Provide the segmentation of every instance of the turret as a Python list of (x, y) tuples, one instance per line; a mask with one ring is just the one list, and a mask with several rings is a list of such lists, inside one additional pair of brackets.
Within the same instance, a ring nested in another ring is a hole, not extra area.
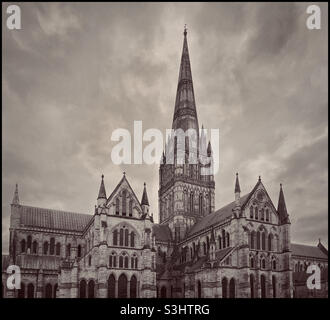
[(12, 205), (19, 205), (19, 201), (18, 188), (18, 184), (16, 184), (14, 195), (12, 203)]
[(141, 206), (142, 208), (143, 214), (147, 214), (148, 216), (149, 212), (149, 206), (150, 208), (149, 204), (146, 188), (146, 183), (144, 183), (144, 189), (141, 202)]
[(278, 207), (277, 211), (279, 216), (279, 221), (281, 225), (286, 224), (290, 224), (289, 216), (287, 210), (284, 195), (283, 191), (282, 184), (280, 184), (280, 190), (278, 203)]
[(99, 207), (104, 206), (104, 204), (105, 204), (107, 200), (105, 187), (104, 184), (104, 176), (102, 173), (102, 178), (100, 187), (98, 196), (97, 201), (97, 203)]

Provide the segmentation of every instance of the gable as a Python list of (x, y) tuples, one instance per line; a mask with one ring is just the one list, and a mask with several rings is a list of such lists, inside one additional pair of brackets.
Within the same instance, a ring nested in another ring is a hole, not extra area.
[(127, 180), (125, 174), (123, 177), (117, 185), (107, 200), (106, 205), (110, 209), (110, 213), (114, 214), (115, 212), (115, 208), (117, 199), (119, 199), (120, 206), (122, 205), (122, 201), (123, 193), (126, 192), (127, 206), (127, 212), (128, 210), (128, 205), (131, 200), (132, 202), (133, 212), (133, 216), (138, 217), (140, 217), (142, 213), (142, 208), (140, 203), (135, 193)]
[(271, 213), (276, 217), (276, 220), (278, 220), (278, 213), (266, 189), (261, 181), (258, 181), (254, 188), (252, 190), (247, 198), (243, 204), (242, 202), (242, 210), (245, 210), (246, 216), (248, 219), (249, 217), (249, 208), (252, 206), (262, 208), (269, 208)]

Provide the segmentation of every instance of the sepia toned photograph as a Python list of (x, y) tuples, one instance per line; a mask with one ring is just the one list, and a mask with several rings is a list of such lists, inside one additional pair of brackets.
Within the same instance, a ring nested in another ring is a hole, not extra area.
[[(184, 312), (175, 305), (175, 299), (229, 298), (270, 299), (328, 298), (328, 3), (316, 2), (259, 3), (147, 2), (122, 3), (116, 2), (3, 2), (2, 7), (2, 299), (106, 298), (171, 298), (170, 307), (140, 309), (121, 303), (120, 315), (143, 314), (148, 317)], [(211, 312), (201, 299), (183, 314), (207, 314)]]

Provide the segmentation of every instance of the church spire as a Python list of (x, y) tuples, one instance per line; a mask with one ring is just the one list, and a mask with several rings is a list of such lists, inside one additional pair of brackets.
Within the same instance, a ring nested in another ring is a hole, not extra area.
[(195, 100), (192, 77), (189, 54), (187, 40), (187, 29), (185, 25), (184, 32), (183, 48), (182, 52), (177, 89), (175, 108), (172, 127), (175, 130), (180, 128), (184, 131), (191, 128), (196, 130), (199, 135), (199, 131)]
[(17, 205), (19, 205), (19, 200), (18, 189), (18, 185), (16, 182), (16, 185), (13, 199), (12, 204)]
[(290, 223), (289, 218), (287, 211), (284, 195), (282, 187), (282, 184), (280, 184), (280, 190), (278, 204), (278, 208), (277, 210), (279, 215), (280, 221), (281, 224), (285, 224)]

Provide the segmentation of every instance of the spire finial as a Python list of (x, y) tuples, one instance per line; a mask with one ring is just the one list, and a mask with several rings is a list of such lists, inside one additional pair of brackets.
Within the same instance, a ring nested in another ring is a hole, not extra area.
[(104, 178), (104, 174), (101, 175), (102, 181)]
[(236, 175), (235, 190), (234, 192), (236, 193), (240, 193), (241, 191), (239, 182), (238, 173), (237, 171)]
[(261, 180), (261, 176), (259, 175), (258, 181), (260, 182)]
[(184, 28), (184, 35), (186, 38), (187, 32), (187, 26), (185, 23)]
[(124, 176), (126, 176), (126, 172), (124, 170), (123, 175)]

